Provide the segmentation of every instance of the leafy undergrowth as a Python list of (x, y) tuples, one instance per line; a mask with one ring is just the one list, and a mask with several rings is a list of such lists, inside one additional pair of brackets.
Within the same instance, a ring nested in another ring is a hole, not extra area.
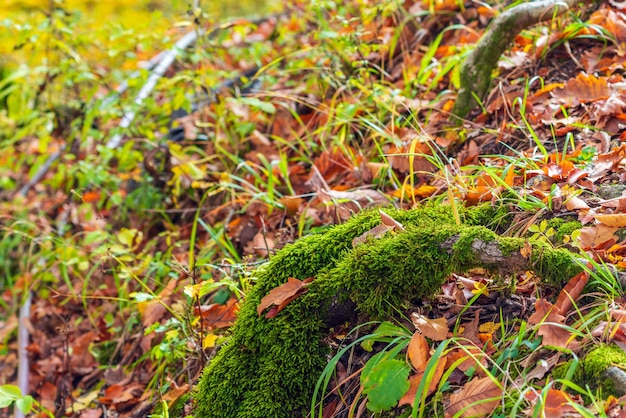
[[(345, 220), (363, 208), (390, 204), (409, 209), (426, 199), (456, 207), (487, 202), (512, 208), (515, 219), (501, 232), (571, 249), (589, 271), (572, 279), (564, 294), (544, 287), (528, 272), (504, 280), (481, 271), (450, 277), (438, 297), (404, 314), (407, 321), (367, 329), (366, 344), (349, 334), (352, 323), (337, 329), (328, 339), (339, 354), (348, 347), (354, 355), (334, 358), (336, 384), (327, 383), (321, 417), (344, 416), (348, 412), (381, 411), (407, 404), (421, 415), (542, 415), (622, 413), (622, 400), (608, 397), (596, 380), (574, 383), (580, 358), (602, 343), (626, 341), (621, 280), (626, 263), (622, 228), (626, 226), (624, 187), (624, 49), (626, 21), (618, 4), (590, 5), (522, 32), (502, 59), (489, 96), (461, 127), (449, 123), (462, 62), (503, 4), (450, 1), (392, 1), (376, 4), (320, 2), (293, 2), (280, 13), (256, 20), (240, 19), (216, 25), (199, 12), (168, 33), (139, 33), (109, 24), (97, 31), (80, 32), (80, 19), (59, 8), (39, 26), (12, 25), (26, 63), (3, 70), (0, 85), (0, 255), (1, 275), (0, 406), (14, 405), (46, 415), (98, 417), (111, 410), (123, 416), (144, 416), (158, 403), (163, 411), (188, 392), (202, 369), (227, 337), (239, 304), (254, 283), (252, 269), (285, 244)], [(189, 29), (209, 31), (183, 52), (140, 106), (134, 99), (151, 75), (141, 61), (169, 48)], [(28, 397), (16, 390), (18, 365), (28, 365)], [(30, 318), (19, 324), (19, 307), (32, 300)], [(137, 112), (129, 128), (118, 128), (121, 117)], [(376, 383), (382, 380), (395, 390), (381, 395)], [(19, 330), (26, 335), (25, 355), (20, 354)], [(593, 293), (581, 298), (587, 281), (595, 283)], [(109, 141), (117, 134), (126, 135), (120, 145)], [(192, 413), (193, 404), (179, 405), (183, 413)]]

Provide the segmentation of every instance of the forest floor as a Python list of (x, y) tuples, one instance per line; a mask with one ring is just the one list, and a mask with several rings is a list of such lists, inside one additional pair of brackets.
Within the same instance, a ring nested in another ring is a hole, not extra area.
[[(93, 31), (81, 30), (80, 17), (62, 9), (51, 10), (38, 25), (5, 21), (25, 62), (0, 68), (0, 289), (0, 412), (8, 416), (17, 407), (45, 416), (145, 416), (159, 403), (162, 412), (193, 414), (193, 402), (182, 403), (212, 356), (227, 340), (239, 306), (254, 285), (254, 268), (299, 237), (325, 231), (363, 209), (390, 205), (409, 209), (426, 203), (471, 207), (483, 203), (508, 206), (516, 215), (503, 235), (526, 238), (571, 251), (587, 270), (562, 289), (548, 288), (529, 271), (504, 279), (484, 270), (452, 275), (426, 309), (412, 310), (415, 326), (406, 340), (413, 374), (398, 404), (447, 416), (508, 414), (557, 416), (626, 415), (618, 390), (609, 397), (598, 373), (587, 387), (576, 382), (578, 359), (598, 347), (626, 347), (626, 305), (621, 282), (626, 263), (626, 170), (626, 79), (626, 14), (615, 1), (587, 5), (523, 30), (501, 58), (489, 93), (459, 126), (451, 115), (459, 85), (460, 65), (505, 5), (499, 2), (445, 1), (389, 1), (374, 5), (357, 0), (342, 2), (291, 2), (283, 11), (266, 17), (214, 23), (199, 10), (167, 33), (135, 33), (114, 23)], [(201, 36), (179, 54), (145, 98), (135, 99), (150, 78), (149, 58), (169, 49), (189, 30)], [(349, 410), (375, 410), (356, 378), (339, 369), (336, 376), (351, 378), (353, 389), (342, 398), (327, 398), (321, 417), (346, 416)], [(447, 340), (454, 341), (446, 353), (448, 363), (428, 376), (429, 395), (420, 401), (414, 397), (431, 356)], [(334, 350), (353, 341), (348, 324), (328, 337)], [(594, 294), (583, 294), (587, 283), (595, 283)], [(362, 346), (362, 365), (372, 355)], [(416, 343), (428, 349), (411, 355)], [(20, 383), (17, 369), (28, 369)], [(125, 115), (129, 127), (118, 126)]]

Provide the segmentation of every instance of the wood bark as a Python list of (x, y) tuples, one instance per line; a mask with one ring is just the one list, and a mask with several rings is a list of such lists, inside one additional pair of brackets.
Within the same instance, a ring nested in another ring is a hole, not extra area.
[(500, 57), (509, 46), (517, 35), (523, 30), (540, 22), (545, 21), (560, 15), (576, 5), (581, 0), (542, 0), (522, 3), (505, 11), (495, 18), (487, 31), (480, 40), (475, 48), (462, 65), (460, 77), (460, 87), (457, 100), (452, 111), (452, 121), (459, 125), (467, 117), (471, 110), (475, 108), (485, 97), (490, 87), (492, 74), (498, 63)]

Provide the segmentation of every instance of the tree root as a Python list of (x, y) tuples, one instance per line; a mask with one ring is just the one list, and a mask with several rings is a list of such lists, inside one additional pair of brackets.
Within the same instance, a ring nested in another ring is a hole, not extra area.
[[(323, 234), (306, 237), (278, 252), (267, 265), (257, 270), (257, 284), (248, 295), (239, 313), (230, 342), (222, 348), (205, 370), (196, 390), (196, 417), (257, 417), (304, 416), (308, 414), (315, 385), (326, 363), (329, 349), (322, 341), (331, 321), (337, 323), (337, 309), (344, 309), (339, 316), (352, 314), (341, 303), (346, 303), (364, 317), (377, 320), (388, 319), (399, 309), (404, 309), (417, 299), (428, 297), (436, 293), (451, 272), (461, 272), (479, 266), (502, 271), (532, 270), (552, 284), (561, 284), (581, 270), (567, 250), (556, 250), (541, 242), (529, 243), (523, 239), (502, 237), (477, 223), (494, 218), (496, 209), (483, 207), (474, 212), (461, 213), (467, 223), (458, 227), (449, 207), (432, 207), (407, 211), (388, 210), (388, 214), (405, 226), (406, 231), (394, 233), (352, 247), (352, 240), (380, 223), (377, 212), (365, 212)], [(262, 297), (289, 277), (304, 279), (312, 276), (316, 279), (309, 283), (307, 292), (298, 297), (276, 316), (269, 319), (258, 315), (256, 310)]]
[(479, 104), (479, 100), (483, 100), (489, 90), (493, 71), (497, 66), (500, 57), (519, 33), (523, 30), (538, 23), (560, 15), (580, 2), (578, 0), (540, 0), (542, 1), (525, 2), (507, 10), (493, 20), (487, 32), (480, 40), (475, 48), (462, 65), (460, 77), (460, 87), (457, 100), (452, 111), (452, 120), (459, 124), (467, 117), (471, 110)]

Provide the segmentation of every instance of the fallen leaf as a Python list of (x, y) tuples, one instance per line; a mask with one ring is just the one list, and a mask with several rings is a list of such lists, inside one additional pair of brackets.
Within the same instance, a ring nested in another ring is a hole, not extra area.
[(485, 365), (486, 363), (485, 354), (481, 349), (474, 345), (466, 345), (462, 348), (456, 348), (452, 350), (446, 355), (447, 367), (450, 368), (455, 367), (463, 372), (467, 372), (470, 368), (476, 368), (476, 370), (480, 370), (479, 363)]
[(371, 229), (367, 231), (361, 235), (353, 239), (352, 244), (353, 247), (366, 242), (368, 238), (377, 239), (382, 237), (389, 231), (393, 229), (393, 228), (389, 226), (384, 224), (380, 224)]
[(597, 77), (592, 74), (588, 74), (581, 72), (574, 78), (570, 78), (567, 82), (565, 88), (561, 90), (552, 92), (555, 97), (563, 100), (570, 101), (575, 97), (574, 104), (596, 101), (598, 100), (607, 98), (610, 94), (607, 77)]
[(622, 213), (618, 214), (599, 214), (594, 216), (595, 220), (609, 227), (613, 227), (617, 228), (626, 227), (626, 213)]
[(117, 411), (124, 410), (140, 401), (142, 396), (144, 393), (145, 385), (138, 383), (131, 383), (126, 385), (113, 385), (105, 389), (104, 396), (97, 398), (99, 402), (105, 405), (112, 405)]
[(393, 228), (394, 231), (404, 231), (405, 229), (402, 224), (397, 221), (390, 216), (381, 209), (379, 209), (379, 213), (381, 217), (381, 220), (383, 224)]
[(286, 283), (273, 289), (264, 297), (262, 299), (257, 309), (258, 316), (260, 316), (264, 310), (273, 305), (277, 305), (278, 309), (276, 313), (280, 312), (287, 304), (306, 291), (307, 282), (296, 279), (297, 278), (290, 277)]
[(445, 417), (454, 417), (489, 416), (500, 403), (502, 395), (502, 389), (489, 377), (483, 378), (475, 378), (466, 384), (459, 392), (455, 393), (450, 396), (450, 402), (445, 409)]
[(470, 321), (463, 324), (464, 331), (463, 329), (462, 337), (466, 338), (479, 346), (482, 342), (478, 335), (479, 323), (481, 308), (480, 308), (475, 311), (474, 318)]
[(573, 305), (571, 301), (577, 301), (582, 293), (583, 289), (587, 283), (589, 276), (587, 272), (582, 272), (575, 276), (574, 276), (560, 292), (554, 306), (559, 309), (559, 313), (565, 314), (569, 312)]
[(586, 227), (580, 229), (579, 240), (582, 249), (586, 250), (599, 248), (609, 242), (615, 241), (618, 238), (614, 235), (618, 228), (614, 227), (610, 227), (601, 224), (594, 227)]
[(218, 304), (218, 303), (200, 306), (200, 308), (196, 307), (195, 310), (196, 315), (201, 316), (203, 320), (210, 329), (222, 328), (229, 327), (235, 321), (239, 306), (239, 302), (237, 298), (231, 298), (224, 304)]
[(426, 337), (436, 341), (441, 341), (446, 340), (449, 329), (446, 318), (429, 319), (428, 317), (415, 313), (411, 313), (411, 320), (416, 328)]
[[(399, 400), (398, 406), (407, 405), (414, 406), (415, 398), (423, 377), (424, 379), (425, 372), (421, 372), (409, 377), (409, 391)], [(446, 363), (445, 358), (439, 358), (428, 387), (426, 396), (428, 396), (435, 392), (441, 379), (445, 370)]]
[(544, 401), (543, 402), (543, 408), (544, 416), (551, 417), (556, 417), (571, 416), (571, 414), (577, 414), (577, 409), (570, 403), (574, 403), (569, 396), (564, 391), (553, 389), (549, 389)]
[(559, 309), (544, 299), (538, 299), (535, 305), (535, 311), (528, 319), (528, 324), (535, 324), (539, 326), (537, 334), (542, 337), (542, 345), (552, 346), (566, 348), (574, 348), (579, 344), (574, 339), (572, 333), (568, 329), (564, 328), (564, 316), (560, 315)]
[(407, 349), (407, 353), (412, 365), (417, 372), (424, 372), (427, 364), (430, 357), (430, 348), (428, 343), (423, 335), (416, 331), (413, 335), (410, 341)]
[(162, 400), (168, 402), (168, 406), (172, 407), (172, 404), (178, 400), (181, 396), (189, 392), (190, 388), (189, 384), (184, 384), (180, 386), (172, 389), (162, 396)]

